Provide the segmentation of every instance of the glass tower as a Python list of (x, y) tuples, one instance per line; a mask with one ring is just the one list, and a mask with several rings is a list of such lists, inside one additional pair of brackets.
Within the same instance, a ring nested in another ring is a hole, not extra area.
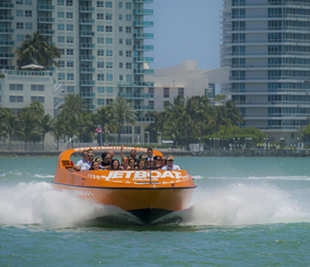
[(306, 0), (223, 0), (223, 40), (221, 50), (221, 65), (230, 67), (229, 83), (225, 84), (222, 89), (230, 94), (236, 103), (245, 119), (245, 126), (254, 126), (267, 133), (271, 141), (277, 141), (284, 137), (291, 143), (295, 143), (297, 139), (297, 132), (299, 128), (306, 127), (310, 122), (310, 31), (310, 2)]

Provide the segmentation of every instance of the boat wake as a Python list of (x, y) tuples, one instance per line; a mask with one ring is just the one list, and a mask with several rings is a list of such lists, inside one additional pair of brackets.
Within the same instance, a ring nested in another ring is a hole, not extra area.
[[(198, 187), (195, 192), (189, 209), (172, 213), (156, 221), (155, 225), (176, 224), (180, 226), (200, 226), (207, 225), (226, 226), (298, 222), (310, 222), (310, 209), (308, 208), (309, 198), (298, 199), (287, 191), (267, 184), (253, 185), (239, 183), (217, 188), (208, 189)], [(98, 223), (110, 223), (136, 225), (142, 224), (136, 217), (115, 207), (102, 205), (85, 201), (71, 194), (54, 190), (50, 183), (42, 182), (32, 182), (28, 183), (22, 183), (12, 186), (0, 186), (0, 225), (5, 226), (39, 225), (43, 227), (55, 229), (87, 225), (98, 225)]]
[(309, 199), (299, 199), (288, 192), (273, 186), (267, 184), (253, 185), (240, 184), (232, 184), (222, 188), (206, 190), (201, 190), (197, 189), (190, 208), (178, 213), (182, 220), (182, 225), (216, 225), (221, 226), (262, 224), (279, 223), (310, 222), (310, 210), (308, 207)]
[(30, 225), (34, 225), (38, 224), (44, 227), (53, 229), (78, 226), (84, 224), (97, 218), (107, 217), (111, 222), (112, 218), (122, 223), (130, 221), (133, 223), (138, 221), (135, 217), (115, 207), (101, 205), (89, 202), (67, 193), (54, 190), (50, 183), (42, 182), (32, 182), (28, 183), (20, 183), (14, 186), (10, 186), (0, 187), (0, 225), (13, 226)]

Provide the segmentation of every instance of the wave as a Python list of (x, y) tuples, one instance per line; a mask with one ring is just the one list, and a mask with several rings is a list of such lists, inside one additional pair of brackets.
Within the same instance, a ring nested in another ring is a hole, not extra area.
[(34, 177), (45, 179), (48, 178), (54, 178), (54, 175), (47, 175), (35, 174)]
[(233, 185), (229, 185), (223, 188), (202, 191), (197, 190), (196, 195), (193, 200), (193, 204), (189, 209), (179, 212), (177, 215), (181, 217), (184, 225), (216, 225), (220, 226), (231, 225), (241, 225), (262, 224), (279, 223), (302, 222), (310, 222), (310, 210), (307, 204), (310, 199), (303, 199), (302, 203), (292, 196), (288, 192), (269, 185), (265, 185), (253, 186), (240, 183)]

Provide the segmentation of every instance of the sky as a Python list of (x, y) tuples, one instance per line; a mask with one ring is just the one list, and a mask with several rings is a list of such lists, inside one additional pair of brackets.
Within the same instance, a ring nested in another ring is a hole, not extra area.
[(145, 44), (154, 45), (154, 51), (145, 53), (145, 57), (154, 57), (154, 63), (149, 64), (151, 68), (155, 69), (164, 68), (181, 64), (185, 60), (197, 60), (200, 69), (212, 69), (220, 67), (221, 22), (222, 0), (154, 0), (153, 4), (145, 4), (144, 9), (154, 9), (154, 16), (145, 16), (144, 20), (154, 22), (154, 27), (150, 28), (145, 28), (145, 32), (150, 32), (154, 33), (154, 39), (147, 40)]

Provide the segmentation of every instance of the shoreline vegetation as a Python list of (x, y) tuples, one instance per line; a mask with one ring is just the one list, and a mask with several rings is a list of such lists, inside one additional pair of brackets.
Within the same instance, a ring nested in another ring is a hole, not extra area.
[[(247, 149), (229, 150), (217, 149), (213, 150), (193, 151), (186, 151), (178, 149), (168, 148), (170, 149), (158, 149), (165, 155), (181, 156), (204, 157), (310, 157), (310, 149), (267, 149), (261, 148)], [(62, 151), (0, 151), (0, 157), (54, 157), (59, 156)], [(76, 156), (80, 156), (79, 153), (75, 153)], [(116, 153), (117, 157), (121, 154)]]

